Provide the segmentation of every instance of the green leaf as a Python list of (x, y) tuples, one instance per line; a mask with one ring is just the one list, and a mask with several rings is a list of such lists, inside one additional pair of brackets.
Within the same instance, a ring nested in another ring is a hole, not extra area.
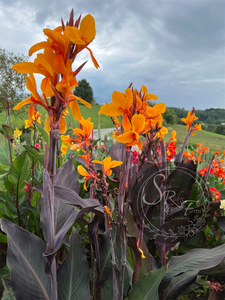
[(40, 162), (44, 167), (44, 153), (41, 153), (40, 150), (39, 151), (36, 147), (32, 146), (24, 145), (23, 147), (28, 151), (30, 155), (39, 161), (40, 161)]
[(37, 122), (35, 122), (35, 124), (37, 127), (43, 138), (46, 143), (47, 141), (48, 147), (49, 145), (49, 135), (48, 134), (42, 126)]
[(0, 174), (0, 180), (2, 180), (5, 176), (9, 174), (9, 172), (2, 174)]
[(35, 168), (34, 169), (34, 176), (37, 181), (42, 182), (43, 178), (44, 167), (38, 160), (38, 162)]
[(24, 193), (25, 182), (23, 181), (29, 181), (30, 177), (30, 168), (28, 156), (26, 152), (23, 152), (23, 153), (16, 157), (11, 168), (10, 173), (8, 177), (9, 182), (13, 184), (15, 188), (14, 192), (15, 196), (16, 194), (19, 198), (23, 192)]
[(158, 288), (162, 279), (165, 274), (167, 270), (167, 266), (165, 266), (157, 270), (154, 270), (150, 272), (145, 275), (135, 283), (133, 287), (130, 291), (128, 295), (128, 300), (154, 300), (158, 299)]
[[(10, 160), (10, 155), (8, 142), (6, 138), (0, 132), (0, 167), (7, 171), (9, 170), (11, 165)], [(12, 155), (13, 157), (14, 152), (14, 148), (11, 143), (11, 147)]]
[(7, 236), (4, 234), (0, 233), (0, 242), (3, 243), (7, 243)]
[(57, 278), (58, 282), (58, 294), (59, 300), (90, 300), (89, 283), (89, 270), (85, 252), (83, 247), (82, 242), (76, 229), (73, 227), (72, 233), (70, 237), (70, 248), (69, 252), (67, 256), (58, 270), (58, 274)]
[(29, 232), (6, 220), (1, 219), (1, 228), (6, 232), (8, 239), (8, 248), (7, 263), (10, 270), (11, 276), (11, 282), (16, 299), (31, 300), (29, 299), (50, 300), (51, 286), (50, 277), (46, 275), (44, 268), (44, 264), (43, 255), (46, 249), (46, 244), (39, 238), (35, 235)]
[(5, 266), (1, 268), (0, 269), (0, 278), (10, 279), (10, 272), (7, 266), (8, 265)]
[(6, 282), (5, 284), (4, 280), (2, 280), (4, 288), (3, 296), (2, 296), (1, 300), (16, 300), (15, 296), (14, 295), (13, 291), (11, 287), (7, 287)]

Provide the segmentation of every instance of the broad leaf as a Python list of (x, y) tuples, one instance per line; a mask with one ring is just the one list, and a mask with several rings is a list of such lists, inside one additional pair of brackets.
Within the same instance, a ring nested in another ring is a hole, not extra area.
[(70, 249), (68, 254), (62, 264), (58, 270), (57, 274), (58, 280), (58, 294), (59, 300), (90, 300), (89, 283), (89, 270), (85, 252), (83, 247), (82, 242), (76, 229), (73, 227), (72, 233), (70, 237)]
[(159, 299), (158, 293), (158, 289), (161, 281), (167, 270), (167, 266), (165, 266), (161, 268), (150, 272), (145, 275), (135, 283), (133, 287), (130, 291), (128, 295), (128, 300), (155, 300)]
[(191, 160), (181, 164), (168, 176), (166, 184), (167, 188), (166, 193), (166, 202), (169, 208), (172, 209), (178, 207), (180, 207), (183, 202), (188, 199), (191, 193), (193, 184), (195, 183), (196, 175), (196, 167), (193, 161)]
[(225, 216), (221, 216), (217, 218), (217, 223), (220, 228), (224, 231), (225, 231)]
[(16, 298), (15, 297), (11, 286), (7, 286), (7, 285), (3, 279), (2, 282), (3, 284), (4, 290), (1, 300), (16, 300)]
[(149, 208), (153, 205), (154, 205), (155, 201), (161, 196), (159, 192), (163, 177), (162, 177), (156, 164), (154, 164), (146, 169), (144, 172), (139, 174), (139, 177), (142, 177), (139, 182), (135, 185), (132, 191), (130, 198), (132, 209), (135, 216), (139, 223), (141, 224), (145, 218)]
[(166, 289), (163, 292), (161, 299), (164, 300), (172, 300), (177, 299), (177, 297), (193, 283), (195, 282), (198, 272), (199, 271), (188, 271), (179, 276), (173, 277), (170, 283)]
[(51, 287), (50, 284), (50, 277), (45, 274), (44, 265), (43, 254), (46, 248), (46, 244), (39, 238), (35, 235), (29, 232), (6, 220), (1, 219), (1, 223), (2, 229), (6, 232), (8, 239), (8, 250), (7, 263), (11, 273), (11, 282), (15, 296), (17, 300), (29, 300), (33, 299), (42, 300), (50, 300)]
[(40, 162), (44, 167), (44, 154), (40, 152), (41, 151), (36, 148), (37, 147), (25, 145), (23, 147), (28, 151), (31, 156), (39, 161), (40, 161)]
[(46, 143), (47, 141), (48, 147), (49, 145), (49, 135), (48, 134), (42, 126), (37, 122), (35, 122), (35, 124), (37, 127), (43, 138)]
[(164, 278), (160, 287), (163, 289), (167, 287), (173, 277), (190, 270), (195, 271), (207, 270), (208, 269), (217, 266), (221, 262), (225, 255), (225, 244), (211, 249), (197, 249), (191, 250), (185, 254), (180, 256), (172, 256), (169, 266), (168, 270)]
[(16, 157), (11, 168), (10, 173), (8, 177), (9, 182), (12, 183), (15, 189), (14, 188), (14, 193), (18, 198), (24, 193), (25, 181), (29, 181), (30, 177), (30, 168), (28, 156), (26, 152), (23, 152), (23, 153)]
[(199, 275), (203, 275), (208, 276), (206, 275), (215, 276), (224, 276), (225, 264), (225, 259), (223, 259), (219, 264), (212, 268), (200, 271), (199, 274)]
[[(11, 164), (10, 159), (10, 155), (8, 141), (1, 132), (0, 134), (0, 167), (7, 171), (10, 169)], [(12, 156), (14, 156), (14, 149), (11, 143), (11, 146)]]
[[(64, 163), (61, 167), (57, 169), (55, 177), (55, 185), (64, 187), (69, 188), (73, 190), (78, 194), (79, 194), (79, 182), (77, 176), (77, 174), (74, 168), (74, 164), (70, 158), (66, 163)], [(55, 221), (55, 233), (57, 233), (62, 227), (71, 213), (74, 209), (74, 207), (65, 203), (60, 202), (55, 199), (54, 204), (55, 218), (54, 223)]]
[(123, 164), (119, 166), (114, 168), (113, 171), (118, 179), (122, 179), (121, 178), (126, 161), (125, 150), (125, 144), (120, 143), (116, 143), (111, 146), (109, 150), (109, 156), (110, 156), (112, 160), (122, 161), (123, 163)]

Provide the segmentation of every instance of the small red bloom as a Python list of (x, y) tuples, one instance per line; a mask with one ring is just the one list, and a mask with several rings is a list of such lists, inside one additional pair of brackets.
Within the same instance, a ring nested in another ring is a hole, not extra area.
[(37, 143), (36, 142), (35, 146), (38, 150), (40, 147), (41, 146)]

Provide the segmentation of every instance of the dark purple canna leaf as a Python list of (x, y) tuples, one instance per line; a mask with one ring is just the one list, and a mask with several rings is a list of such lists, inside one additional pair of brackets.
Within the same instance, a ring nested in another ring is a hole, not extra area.
[(15, 296), (17, 300), (29, 300), (33, 299), (42, 300), (51, 300), (51, 286), (50, 277), (46, 275), (44, 268), (43, 253), (46, 249), (46, 244), (40, 238), (33, 234), (4, 219), (1, 219), (1, 226), (4, 231), (7, 235), (8, 239), (8, 248), (7, 263), (10, 270), (11, 276), (11, 282)]
[(138, 183), (134, 187), (130, 196), (130, 201), (134, 215), (139, 223), (141, 225), (146, 216), (149, 208), (156, 203), (156, 200), (160, 198), (160, 188), (162, 183), (163, 177), (160, 172), (156, 164), (154, 164), (148, 168), (142, 173), (144, 174), (139, 174), (139, 177), (142, 177)]
[(72, 233), (70, 237), (70, 247), (69, 252), (62, 264), (58, 270), (57, 274), (58, 284), (58, 300), (90, 300), (89, 279), (89, 270), (85, 252), (83, 247), (82, 242), (76, 229), (73, 227)]
[(116, 143), (111, 146), (109, 150), (109, 156), (110, 156), (112, 160), (122, 161), (123, 163), (123, 164), (113, 169), (114, 172), (117, 178), (120, 179), (122, 178), (122, 174), (125, 167), (126, 160), (126, 156), (125, 151), (126, 147), (125, 144), (120, 143)]
[[(79, 194), (79, 183), (76, 171), (75, 170), (74, 165), (71, 159), (70, 159), (65, 163), (58, 169), (57, 168), (56, 174), (54, 180), (55, 185), (64, 187), (69, 188), (73, 190), (77, 193)], [(54, 221), (55, 223), (55, 234), (61, 229), (63, 225), (66, 221), (69, 216), (74, 209), (73, 207), (67, 204), (60, 202), (55, 199), (54, 205), (55, 217)]]
[(177, 297), (193, 283), (196, 281), (196, 278), (198, 274), (198, 271), (188, 271), (181, 275), (177, 276), (173, 278), (168, 286), (163, 292), (161, 296), (161, 300), (172, 300), (177, 299)]
[(195, 183), (196, 177), (196, 166), (192, 160), (186, 162), (181, 164), (168, 176), (166, 184), (166, 201), (167, 205), (170, 210), (177, 207), (181, 206), (181, 205), (184, 201), (188, 199), (191, 194), (193, 184)]
[(173, 277), (185, 272), (192, 270), (193, 271), (197, 271), (206, 270), (216, 266), (222, 261), (225, 256), (225, 244), (221, 245), (212, 249), (194, 249), (189, 251), (185, 254), (180, 256), (172, 256), (169, 265), (168, 270), (162, 281), (161, 286), (160, 284), (160, 289), (165, 289), (171, 281)]

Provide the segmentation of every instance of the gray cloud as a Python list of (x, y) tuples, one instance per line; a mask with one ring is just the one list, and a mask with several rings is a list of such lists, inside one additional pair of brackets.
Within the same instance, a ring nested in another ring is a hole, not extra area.
[(66, 21), (69, 17), (70, 9), (74, 8), (76, 19), (82, 12), (82, 16), (90, 13), (95, 17), (97, 33), (96, 38), (90, 46), (101, 67), (98, 71), (93, 66), (88, 51), (83, 51), (78, 57), (75, 68), (85, 60), (89, 60), (86, 67), (79, 75), (78, 79), (86, 78), (92, 86), (98, 103), (104, 103), (110, 101), (113, 90), (124, 91), (132, 81), (138, 90), (142, 85), (146, 85), (149, 91), (156, 94), (161, 102), (165, 102), (169, 106), (177, 106), (189, 109), (193, 106), (197, 108), (221, 107), (225, 108), (225, 90), (224, 86), (225, 70), (224, 46), (225, 36), (225, 2), (221, 0), (157, 0), (146, 1), (126, 0), (122, 1), (118, 0), (105, 1), (101, 0), (79, 0), (75, 2), (71, 0), (64, 1), (54, 0), (35, 0), (31, 1), (23, 0), (9, 0), (7, 1), (0, 1), (1, 47), (14, 52), (27, 54), (30, 47), (34, 44), (45, 39), (41, 29), (48, 27), (53, 28), (60, 24), (61, 17)]

